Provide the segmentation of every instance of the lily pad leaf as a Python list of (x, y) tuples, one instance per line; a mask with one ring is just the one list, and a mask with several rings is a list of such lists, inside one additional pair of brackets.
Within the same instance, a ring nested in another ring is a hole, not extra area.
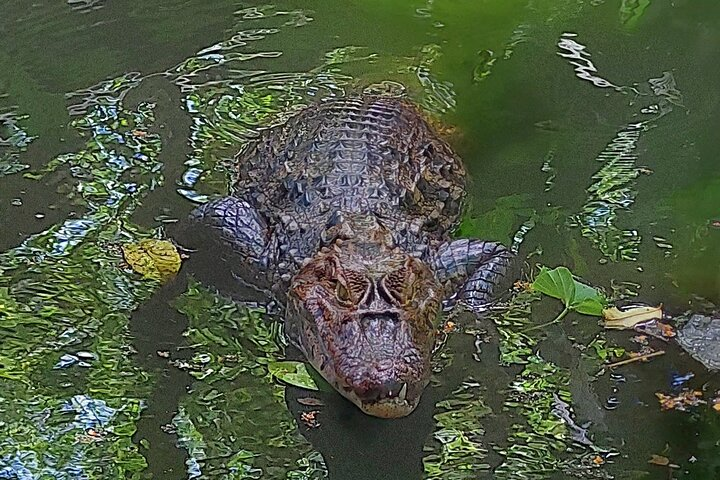
[(276, 378), (284, 382), (294, 386), (310, 390), (320, 390), (317, 384), (313, 378), (309, 373), (306, 364), (302, 362), (292, 361), (271, 362), (268, 366), (270, 374)]
[(543, 268), (535, 280), (532, 285), (533, 289), (551, 297), (559, 299), (564, 302), (566, 307), (570, 307), (571, 303), (575, 296), (575, 282), (569, 270), (565, 267), (558, 267), (552, 270)]
[(577, 312), (582, 314), (594, 316), (598, 317), (602, 315), (602, 312), (606, 305), (605, 302), (597, 298), (589, 298), (584, 300), (579, 303), (573, 305), (573, 309)]
[(600, 316), (607, 303), (604, 296), (597, 289), (572, 279), (575, 283), (575, 296), (570, 307), (579, 313), (594, 316)]
[(625, 310), (620, 310), (616, 307), (604, 309), (602, 313), (604, 320), (604, 327), (610, 329), (633, 329), (637, 324), (651, 320), (658, 319), (662, 319), (662, 305), (656, 307), (638, 307)]
[(533, 289), (547, 295), (562, 301), (569, 310), (573, 310), (579, 313), (588, 315), (601, 316), (603, 308), (606, 306), (607, 302), (603, 294), (595, 288), (580, 282), (575, 279), (569, 269), (565, 267), (558, 267), (552, 270), (545, 268), (544, 267), (533, 283)]
[(148, 278), (159, 280), (164, 280), (172, 277), (179, 271), (181, 263), (181, 258), (175, 246), (170, 242), (165, 240), (151, 239), (148, 239), (135, 243), (124, 244), (122, 247), (124, 258), (134, 271)]

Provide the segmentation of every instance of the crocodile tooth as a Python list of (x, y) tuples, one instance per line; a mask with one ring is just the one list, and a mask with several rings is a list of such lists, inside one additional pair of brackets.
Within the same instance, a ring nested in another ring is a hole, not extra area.
[(398, 395), (398, 399), (401, 401), (405, 401), (407, 392), (407, 383), (404, 383)]

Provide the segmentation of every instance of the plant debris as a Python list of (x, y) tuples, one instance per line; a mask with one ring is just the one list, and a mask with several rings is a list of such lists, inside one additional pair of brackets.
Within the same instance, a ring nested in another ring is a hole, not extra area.
[(639, 354), (636, 352), (630, 352), (629, 354), (631, 357), (627, 359), (612, 363), (606, 365), (607, 368), (616, 368), (616, 367), (640, 361), (646, 361), (651, 358), (662, 355), (666, 353), (663, 349), (658, 351), (652, 351), (649, 353), (643, 354)]
[(311, 397), (305, 397), (301, 398), (298, 398), (297, 401), (300, 404), (306, 406), (323, 406), (325, 405), (323, 401), (319, 399)]
[(708, 403), (702, 399), (702, 392), (698, 390), (685, 389), (675, 396), (669, 395), (660, 392), (656, 392), (656, 396), (660, 403), (662, 410), (670, 410), (687, 411), (688, 408), (697, 406)]
[(648, 322), (636, 324), (633, 330), (657, 338), (664, 341), (668, 341), (669, 339), (674, 338), (677, 334), (674, 328), (670, 325), (657, 320), (653, 320)]
[(130, 243), (122, 245), (122, 249), (125, 260), (132, 269), (146, 278), (161, 280), (166, 280), (174, 276), (179, 271), (182, 260), (175, 246), (170, 242), (165, 240), (151, 239), (146, 239), (136, 243)]
[(443, 333), (449, 333), (453, 332), (457, 330), (457, 325), (455, 322), (448, 320), (444, 325), (442, 329)]
[(667, 457), (659, 455), (653, 454), (652, 453), (651, 458), (647, 463), (660, 466), (666, 466), (670, 468), (676, 468), (674, 469), (680, 468), (680, 466), (672, 463)]
[(319, 411), (313, 410), (314, 411), (304, 412), (301, 415), (301, 421), (305, 424), (307, 428), (311, 429), (318, 428), (320, 425), (316, 418)]
[(655, 307), (636, 307), (625, 310), (621, 310), (616, 307), (607, 308), (602, 310), (602, 313), (604, 321), (603, 326), (609, 329), (633, 329), (636, 325), (653, 320), (658, 320), (663, 318), (662, 305)]

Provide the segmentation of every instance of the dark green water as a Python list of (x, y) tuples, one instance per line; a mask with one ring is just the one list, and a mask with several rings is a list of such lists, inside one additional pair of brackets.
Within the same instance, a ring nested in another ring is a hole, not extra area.
[[(451, 130), (450, 141), (465, 161), (474, 180), (461, 233), (511, 243), (520, 253), (516, 278), (531, 274), (536, 264), (563, 265), (620, 300), (664, 305), (669, 315), (713, 311), (720, 298), (720, 139), (720, 4), (710, 1), (615, 0), (295, 1), (269, 5), (217, 0), (85, 1), (4, 0), (0, 10), (0, 479), (237, 478), (343, 479), (492, 478), (720, 479), (720, 415), (705, 404), (688, 412), (661, 412), (654, 392), (671, 392), (673, 376), (694, 372), (687, 385), (713, 397), (719, 380), (670, 343), (665, 356), (595, 377), (601, 362), (588, 346), (594, 341), (635, 349), (629, 332), (603, 332), (593, 318), (570, 315), (564, 323), (523, 336), (519, 330), (557, 315), (557, 304), (520, 293), (493, 316), (494, 324), (458, 317), (460, 328), (437, 355), (437, 372), (417, 412), (405, 420), (371, 420), (333, 394), (317, 394), (326, 405), (307, 408), (296, 401), (309, 392), (284, 387), (267, 375), (267, 362), (295, 355), (284, 351), (277, 323), (260, 309), (246, 307), (183, 275), (166, 285), (143, 279), (123, 265), (120, 244), (162, 236), (200, 200), (226, 190), (222, 163), (256, 132), (319, 98), (368, 90), (407, 95)], [(593, 441), (577, 443), (578, 430), (561, 420), (564, 402)], [(216, 264), (193, 276), (229, 285)], [(298, 418), (308, 410), (318, 410), (319, 428), (310, 430)], [(652, 454), (667, 456), (679, 469), (647, 464)]]

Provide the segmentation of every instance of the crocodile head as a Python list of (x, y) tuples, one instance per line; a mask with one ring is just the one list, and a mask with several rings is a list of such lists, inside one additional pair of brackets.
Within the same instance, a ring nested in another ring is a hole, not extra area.
[(329, 248), (325, 248), (307, 262), (291, 281), (286, 323), (290, 338), (304, 353), (309, 361), (336, 390), (370, 415), (391, 418), (407, 416), (417, 405), (430, 376), (430, 360), (435, 338), (436, 320), (440, 312), (441, 289), (431, 270), (420, 260), (400, 251), (372, 241), (359, 244), (340, 240)]

